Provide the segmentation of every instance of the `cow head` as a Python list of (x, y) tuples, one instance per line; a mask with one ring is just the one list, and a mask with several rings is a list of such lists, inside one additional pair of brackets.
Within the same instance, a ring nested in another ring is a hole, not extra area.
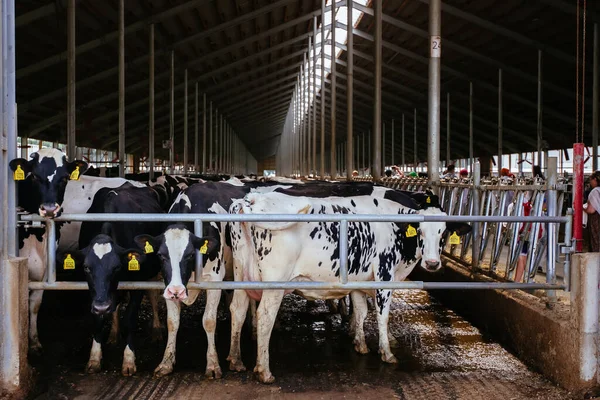
[(197, 237), (192, 233), (182, 224), (176, 224), (168, 227), (164, 233), (155, 237), (148, 235), (142, 235), (136, 236), (135, 241), (141, 249), (152, 248), (152, 251), (156, 251), (161, 261), (162, 271), (166, 287), (163, 296), (168, 300), (178, 301), (187, 299), (187, 291), (186, 286), (195, 268), (195, 257), (198, 252), (209, 256), (217, 251), (219, 241), (212, 237)]
[(99, 234), (93, 238), (87, 247), (76, 252), (61, 254), (57, 259), (65, 269), (83, 268), (88, 285), (92, 302), (91, 313), (98, 315), (104, 315), (115, 311), (117, 304), (117, 289), (120, 277), (124, 269), (138, 270), (144, 267), (145, 255), (137, 249), (125, 249), (117, 245), (109, 235)]
[[(407, 228), (407, 237), (412, 236), (416, 233), (415, 238), (420, 249), (422, 260), (421, 264), (423, 268), (430, 272), (438, 271), (442, 266), (440, 256), (445, 245), (448, 234), (456, 233), (459, 236), (465, 235), (471, 231), (471, 226), (465, 223), (459, 222), (424, 222), (408, 224), (415, 230), (411, 231)], [(439, 215), (447, 215), (440, 206), (438, 197), (430, 193), (423, 196), (418, 202), (421, 208), (417, 213), (428, 216)]]
[(15, 172), (22, 174), (29, 179), (31, 179), (33, 190), (37, 193), (25, 195), (36, 195), (39, 199), (39, 212), (40, 216), (53, 218), (60, 215), (66, 187), (68, 181), (70, 177), (76, 179), (85, 172), (88, 166), (86, 162), (78, 160), (68, 162), (64, 153), (57, 149), (41, 149), (31, 155), (31, 160), (28, 161), (22, 158), (13, 159), (9, 164), (10, 168)]

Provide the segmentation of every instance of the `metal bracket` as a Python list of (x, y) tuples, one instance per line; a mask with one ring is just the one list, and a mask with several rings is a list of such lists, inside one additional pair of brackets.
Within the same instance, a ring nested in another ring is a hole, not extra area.
[(25, 221), (21, 219), (22, 214), (23, 215), (31, 215), (31, 213), (25, 212), (17, 212), (17, 225), (27, 228), (40, 228), (44, 227), (42, 221)]

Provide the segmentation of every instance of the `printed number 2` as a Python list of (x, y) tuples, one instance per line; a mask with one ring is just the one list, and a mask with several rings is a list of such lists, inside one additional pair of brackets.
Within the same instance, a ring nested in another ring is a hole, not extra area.
[(436, 50), (440, 48), (440, 45), (438, 41), (433, 41), (433, 47), (431, 47), (435, 50)]

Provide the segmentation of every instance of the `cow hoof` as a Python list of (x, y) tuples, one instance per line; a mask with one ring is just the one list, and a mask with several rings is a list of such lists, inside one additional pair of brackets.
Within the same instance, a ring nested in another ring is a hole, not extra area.
[(154, 371), (154, 378), (161, 378), (168, 375), (172, 373), (173, 369), (173, 365), (171, 364), (161, 363)]
[(357, 353), (364, 355), (369, 353), (368, 347), (364, 343), (363, 345), (356, 343), (354, 348)]
[(122, 370), (122, 375), (128, 377), (129, 377), (133, 376), (136, 372), (136, 368), (135, 363), (123, 363)]
[(206, 378), (211, 379), (220, 379), (222, 376), (222, 372), (220, 366), (216, 365), (218, 366), (211, 367), (207, 367), (205, 373)]
[(91, 374), (97, 373), (100, 372), (101, 368), (101, 364), (99, 360), (90, 360), (87, 365), (86, 368), (86, 373)]
[(270, 371), (265, 371), (257, 372), (255, 367), (255, 372), (257, 373), (259, 381), (262, 383), (266, 384), (270, 384), (274, 383), (275, 379), (275, 378), (271, 373)]
[(387, 356), (384, 354), (382, 354), (381, 357), (382, 361), (387, 363), (394, 364), (398, 363), (398, 359), (393, 355)]
[(231, 371), (240, 372), (246, 371), (246, 367), (245, 366), (241, 360), (237, 360), (229, 359), (230, 363), (229, 368)]

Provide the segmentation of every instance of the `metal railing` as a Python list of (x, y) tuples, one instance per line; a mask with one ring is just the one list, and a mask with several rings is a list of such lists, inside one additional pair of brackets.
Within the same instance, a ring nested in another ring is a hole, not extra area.
[[(203, 222), (258, 222), (262, 221), (281, 222), (340, 222), (340, 282), (209, 282), (201, 281), (202, 257), (197, 253), (196, 262), (195, 281), (188, 284), (188, 289), (301, 289), (322, 290), (345, 289), (349, 290), (370, 289), (532, 289), (558, 290), (565, 289), (565, 285), (553, 283), (475, 282), (422, 282), (418, 281), (386, 282), (348, 282), (348, 222), (399, 222), (412, 223), (457, 221), (462, 222), (480, 221), (485, 222), (523, 222), (523, 217), (473, 216), (460, 216), (407, 214), (397, 215), (335, 214), (320, 215), (292, 214), (66, 214), (56, 219), (44, 219), (37, 215), (20, 215), (21, 221), (45, 221), (48, 238), (47, 245), (48, 269), (46, 282), (29, 282), (29, 289), (54, 290), (84, 290), (88, 288), (87, 282), (56, 282), (56, 247), (55, 222), (63, 221), (166, 222), (193, 222), (195, 235), (202, 235)], [(530, 222), (542, 222), (551, 224), (564, 223), (569, 234), (565, 239), (570, 244), (571, 216), (551, 217), (534, 216), (525, 219)], [(132, 281), (119, 283), (119, 289), (135, 290), (150, 289), (164, 289), (164, 283), (155, 281), (139, 282)]]

